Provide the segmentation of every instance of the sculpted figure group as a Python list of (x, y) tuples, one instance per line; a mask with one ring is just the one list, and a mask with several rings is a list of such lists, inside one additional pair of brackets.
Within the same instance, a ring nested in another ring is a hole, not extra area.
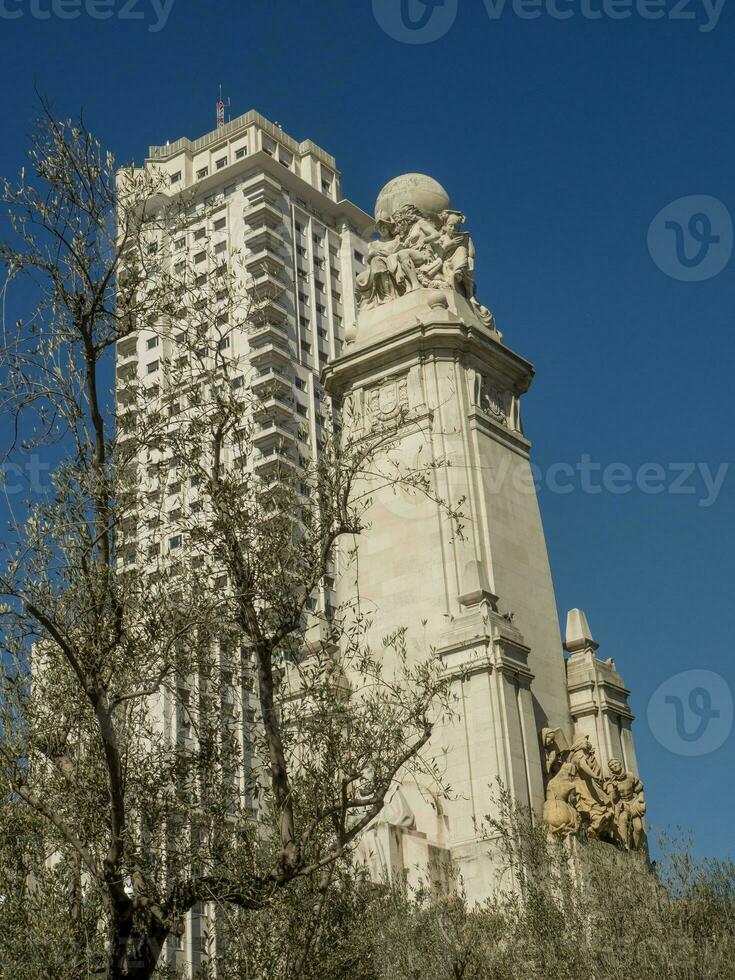
[(369, 245), (366, 270), (358, 275), (356, 282), (356, 295), (361, 309), (370, 309), (421, 287), (454, 289), (464, 296), (482, 322), (491, 329), (495, 329), (493, 314), (477, 300), (474, 276), (475, 264), (475, 249), (470, 235), (460, 229), (466, 217), (460, 212), (445, 209), (437, 215), (425, 215), (415, 205), (407, 204), (398, 209), (392, 216), (378, 221), (378, 229), (381, 237)]
[(568, 747), (562, 733), (558, 730), (542, 729), (541, 738), (545, 756), (547, 779), (543, 818), (550, 833), (562, 837), (577, 833), (581, 828), (589, 836), (615, 843), (627, 850), (640, 850), (644, 842), (643, 819), (646, 809), (642, 782), (632, 773), (626, 772), (622, 763), (615, 758), (608, 762), (608, 775), (604, 774), (588, 736), (581, 735)]

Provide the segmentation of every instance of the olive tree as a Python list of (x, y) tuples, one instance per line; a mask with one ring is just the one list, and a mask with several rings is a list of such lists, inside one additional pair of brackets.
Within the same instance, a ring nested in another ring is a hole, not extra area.
[[(356, 608), (326, 605), (319, 597), (327, 578), (349, 565), (355, 536), (369, 533), (370, 500), (361, 488), (383, 482), (435, 497), (433, 472), (406, 469), (391, 451), (404, 420), (365, 439), (349, 439), (327, 424), (320, 451), (291, 451), (284, 441), (270, 457), (259, 457), (252, 442), (259, 416), (244, 363), (233, 354), (234, 339), (267, 326), (272, 297), (244, 273), (237, 249), (226, 258), (208, 244), (204, 273), (172, 254), (197, 201), (174, 193), (156, 167), (120, 169), (82, 123), (59, 122), (46, 110), (20, 183), (3, 183), (7, 227), (1, 255), (6, 275), (0, 366), (4, 464), (39, 458), (50, 467), (47, 483), (9, 497), (11, 516), (0, 567), (0, 624), (3, 646), (0, 733), (3, 820), (17, 833), (18, 866), (2, 886), (2, 926), (25, 936), (5, 966), (33, 977), (39, 954), (47, 958), (48, 975), (147, 978), (168, 968), (167, 940), (181, 934), (189, 910), (266, 910), (283, 888), (308, 879), (325, 893), (334, 868), (379, 810), (398, 771), (429, 766), (421, 752), (447, 699), (433, 657), (408, 657), (404, 630), (385, 638), (397, 667), (387, 672), (382, 653), (364, 640), (369, 624)], [(154, 382), (131, 367), (141, 332), (161, 354)]]

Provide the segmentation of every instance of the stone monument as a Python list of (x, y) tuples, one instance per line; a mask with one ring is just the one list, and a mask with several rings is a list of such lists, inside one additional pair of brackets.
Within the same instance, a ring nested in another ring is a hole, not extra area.
[[(529, 459), (531, 446), (522, 428), (520, 403), (534, 376), (531, 364), (506, 346), (489, 309), (477, 297), (474, 241), (443, 187), (427, 175), (407, 174), (388, 183), (378, 196), (374, 215), (379, 236), (370, 246), (365, 269), (357, 278), (358, 317), (347, 333), (344, 354), (324, 370), (324, 386), (343, 406), (343, 428), (357, 439), (389, 424), (395, 428), (400, 460), (432, 471), (438, 502), (413, 492), (371, 487), (370, 532), (357, 542), (361, 608), (373, 617), (374, 641), (405, 625), (414, 656), (436, 656), (452, 686), (456, 709), (452, 718), (434, 728), (429, 750), (451, 792), (442, 798), (430, 783), (407, 777), (362, 841), (361, 850), (373, 873), (439, 874), (451, 864), (460, 872), (469, 900), (482, 901), (493, 889), (496, 874), (481, 827), (494, 810), (498, 779), (520, 804), (530, 807), (557, 837), (582, 832), (635, 847), (642, 841), (643, 789), (638, 781), (626, 691), (612, 661), (599, 660), (583, 612), (569, 613), (565, 661), (545, 540)], [(337, 583), (339, 600), (356, 601), (354, 574), (346, 573)], [(444, 508), (461, 511), (463, 528), (460, 534)]]

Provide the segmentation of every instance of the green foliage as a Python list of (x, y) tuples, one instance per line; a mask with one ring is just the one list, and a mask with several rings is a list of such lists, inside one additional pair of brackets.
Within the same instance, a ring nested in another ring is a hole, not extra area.
[[(246, 915), (248, 944), (236, 941), (243, 925), (235, 923), (231, 942), (221, 961), (225, 976), (234, 980), (339, 980), (576, 980), (581, 977), (609, 980), (662, 978), (682, 980), (735, 977), (735, 866), (730, 861), (694, 860), (689, 842), (664, 841), (662, 859), (652, 868), (644, 858), (595, 841), (549, 842), (543, 829), (506, 804), (504, 817), (489, 828), (488, 845), (502, 870), (501, 888), (486, 904), (471, 909), (463, 897), (461, 881), (455, 882), (454, 894), (437, 897), (426, 884), (412, 889), (401, 883), (380, 887), (367, 883), (357, 871), (342, 867), (331, 883), (320, 916), (314, 916), (317, 898), (314, 880), (282, 895), (265, 911)], [(306, 962), (300, 966), (300, 954), (308, 947)]]

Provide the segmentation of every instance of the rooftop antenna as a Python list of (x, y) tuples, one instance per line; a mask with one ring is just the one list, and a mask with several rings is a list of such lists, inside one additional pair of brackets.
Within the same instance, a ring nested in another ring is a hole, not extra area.
[(226, 104), (223, 98), (222, 89), (222, 84), (219, 87), (219, 99), (216, 104), (217, 125), (217, 129), (223, 128), (225, 124), (225, 111), (230, 107), (231, 103), (229, 97), (228, 98)]

